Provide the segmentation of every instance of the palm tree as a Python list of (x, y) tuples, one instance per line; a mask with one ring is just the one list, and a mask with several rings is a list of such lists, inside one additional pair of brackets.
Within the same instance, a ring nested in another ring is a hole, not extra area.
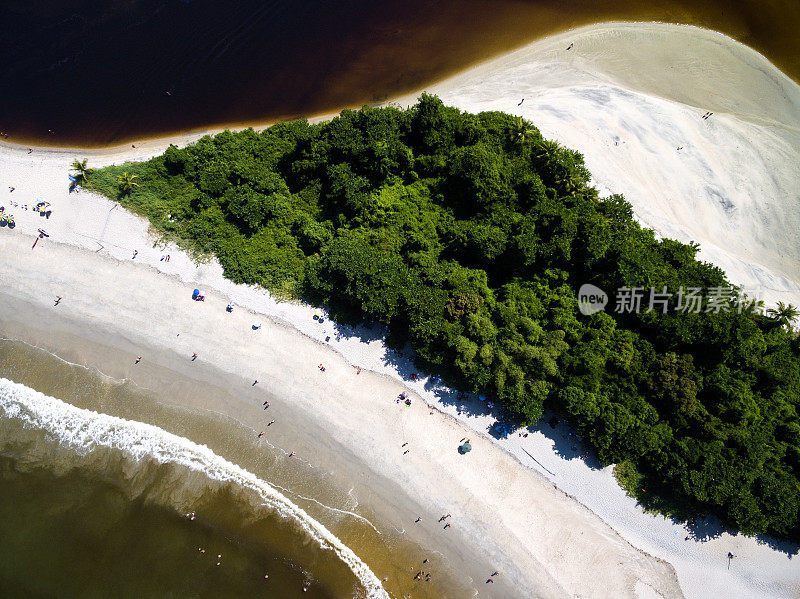
[(88, 158), (81, 161), (75, 159), (71, 166), (72, 169), (75, 173), (75, 177), (78, 182), (86, 181), (89, 177), (94, 171), (94, 169), (87, 167)]
[(777, 308), (771, 308), (767, 310), (767, 314), (775, 320), (779, 322), (783, 325), (788, 325), (796, 319), (800, 314), (800, 310), (799, 310), (791, 304), (785, 304), (782, 302), (778, 302)]
[(566, 193), (570, 194), (581, 190), (584, 186), (584, 182), (582, 176), (575, 168), (571, 169), (566, 169), (557, 179), (556, 183), (562, 186)]
[(536, 159), (549, 158), (555, 155), (560, 148), (560, 146), (557, 141), (543, 139), (536, 142), (536, 148), (534, 156)]
[(131, 175), (126, 171), (119, 175), (117, 180), (119, 189), (123, 195), (130, 193), (134, 187), (139, 187), (139, 184), (133, 180), (139, 176), (137, 175)]
[(533, 140), (537, 131), (533, 125), (521, 117), (517, 117), (511, 126), (510, 133), (511, 138), (514, 143), (527, 144)]

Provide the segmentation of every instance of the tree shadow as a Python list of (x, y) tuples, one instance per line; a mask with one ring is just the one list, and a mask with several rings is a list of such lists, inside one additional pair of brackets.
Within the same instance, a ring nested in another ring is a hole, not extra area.
[[(412, 385), (422, 383), (423, 388), (435, 401), (435, 405), (455, 408), (458, 416), (475, 417), (491, 417), (492, 421), (481, 431), (497, 440), (515, 436), (526, 436), (537, 433), (552, 443), (552, 450), (560, 458), (567, 461), (580, 460), (594, 472), (605, 467), (577, 429), (566, 419), (547, 409), (538, 424), (526, 426), (517, 420), (497, 402), (481, 401), (477, 395), (459, 391), (448, 385), (444, 378), (429, 373), (425, 366), (420, 364), (416, 354), (408, 343), (392, 345), (387, 326), (381, 323), (368, 321), (339, 323), (331, 319), (337, 341), (342, 338), (354, 339), (364, 343), (383, 341), (382, 365), (396, 371), (403, 381)], [(724, 532), (736, 536), (739, 531), (725, 526), (717, 516), (697, 511), (697, 507), (670, 498), (669, 490), (661, 490), (644, 498), (636, 497), (637, 505), (646, 511), (663, 515), (675, 525), (686, 527), (686, 541), (703, 542), (719, 538)], [(800, 544), (767, 535), (756, 535), (756, 542), (791, 557), (800, 552)], [(554, 476), (556, 475), (524, 448), (520, 447), (540, 468)], [(496, 427), (497, 422), (509, 423), (511, 429), (508, 435), (501, 435)], [(651, 481), (646, 481), (646, 487), (655, 489), (658, 485)]]

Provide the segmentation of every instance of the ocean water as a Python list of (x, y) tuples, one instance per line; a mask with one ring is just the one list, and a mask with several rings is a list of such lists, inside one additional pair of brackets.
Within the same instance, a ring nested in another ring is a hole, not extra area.
[[(0, 338), (0, 597), (211, 597), (312, 597), (339, 598), (399, 597), (453, 599), (471, 595), (470, 582), (438, 558), (431, 559), (435, 581), (423, 584), (414, 580), (409, 568), (430, 553), (361, 504), (344, 465), (333, 479), (328, 469), (290, 458), (269, 440), (254, 442), (253, 431), (230, 417), (192, 407), (107, 376), (90, 367), (75, 364), (25, 342)], [(172, 393), (195, 393), (199, 389), (215, 403), (233, 401), (223, 390), (229, 379), (218, 373), (219, 388), (171, 373)], [(73, 345), (80, 355), (86, 349)]]
[[(377, 577), (355, 553), (327, 528), (272, 485), (203, 446), (149, 424), (111, 416), (71, 404), (5, 378), (0, 380), (0, 597), (198, 597), (387, 597)], [(68, 395), (75, 404), (132, 400), (133, 394), (91, 372), (67, 365), (52, 369), (53, 357), (13, 341), (0, 342), (0, 377), (12, 373)]]
[(387, 0), (382, 2), (311, 0), (296, 3), (288, 0), (106, 0), (6, 0), (0, 4), (0, 83), (3, 88), (0, 109), (0, 129), (12, 140), (49, 145), (102, 145), (213, 126), (267, 121), (328, 112), (345, 106), (377, 103), (445, 77), (472, 64), (544, 36), (578, 26), (609, 20), (641, 20), (693, 24), (721, 31), (762, 52), (788, 75), (800, 81), (800, 3), (796, 0), (586, 0)]
[(0, 596), (98, 597), (111, 595), (135, 597), (199, 596), (328, 597), (386, 597), (378, 580), (365, 564), (327, 529), (268, 484), (203, 447), (158, 428), (77, 408), (6, 379), (0, 379), (0, 539)]

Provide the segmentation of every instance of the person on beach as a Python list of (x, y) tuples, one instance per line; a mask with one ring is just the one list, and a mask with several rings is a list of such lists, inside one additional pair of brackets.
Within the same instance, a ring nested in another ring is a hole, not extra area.
[(56, 300), (54, 302), (54, 306), (60, 305), (59, 304), (62, 298), (61, 296), (57, 296)]
[(167, 255), (166, 258), (166, 262), (169, 262), (170, 260), (170, 255)]
[(138, 250), (135, 250), (133, 255), (132, 258), (133, 259), (135, 259), (138, 254)]
[(291, 458), (292, 457), (295, 455), (295, 451), (294, 453), (293, 451), (289, 453), (288, 456), (289, 457)]
[(446, 523), (443, 528), (444, 529), (446, 529), (450, 527), (451, 526), (450, 523)]
[(253, 383), (252, 386), (255, 386), (258, 382), (257, 378)]
[(272, 420), (268, 423), (268, 426), (271, 426), (275, 421), (274, 419)]
[(197, 353), (193, 353), (191, 360), (194, 361), (197, 359), (198, 355)]
[(522, 98), (520, 102), (516, 105), (519, 106), (524, 102), (524, 98)]
[(142, 357), (143, 356), (139, 355), (136, 360), (135, 363), (136, 364), (140, 363), (141, 359), (142, 361)]
[(261, 438), (265, 433), (266, 432), (262, 431), (258, 434), (258, 438)]

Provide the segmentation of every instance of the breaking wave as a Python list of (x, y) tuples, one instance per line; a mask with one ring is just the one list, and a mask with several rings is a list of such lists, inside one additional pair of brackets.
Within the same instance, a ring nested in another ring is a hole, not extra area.
[(40, 431), (81, 456), (87, 456), (102, 449), (119, 450), (136, 461), (152, 460), (159, 464), (169, 464), (181, 466), (217, 482), (235, 485), (244, 490), (256, 493), (264, 507), (291, 521), (323, 548), (334, 552), (352, 571), (363, 587), (366, 598), (389, 598), (376, 575), (355, 553), (325, 527), (267, 482), (216, 454), (208, 448), (149, 424), (124, 419), (76, 407), (23, 385), (0, 377), (0, 416), (17, 422), (24, 428)]

